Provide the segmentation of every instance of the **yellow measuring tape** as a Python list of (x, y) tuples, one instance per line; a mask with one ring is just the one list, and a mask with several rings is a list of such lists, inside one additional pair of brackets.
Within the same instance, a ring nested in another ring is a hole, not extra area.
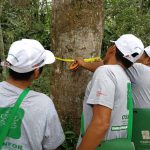
[[(101, 58), (99, 57), (95, 57), (93, 58), (89, 58), (83, 60), (86, 62), (92, 62), (101, 60)], [(65, 59), (57, 57), (56, 58), (55, 56), (56, 60), (67, 62), (74, 62), (76, 60), (72, 59)]]

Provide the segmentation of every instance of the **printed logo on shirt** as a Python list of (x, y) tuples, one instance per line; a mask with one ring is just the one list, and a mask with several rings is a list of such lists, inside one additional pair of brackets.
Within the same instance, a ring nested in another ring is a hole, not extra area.
[[(10, 137), (15, 139), (19, 139), (21, 136), (21, 126), (24, 115), (24, 110), (21, 108), (19, 108), (17, 113), (11, 126), (7, 137)], [(9, 116), (12, 112), (12, 107), (8, 107), (6, 108), (0, 108), (0, 133), (1, 133), (3, 129), (7, 122)]]
[(127, 115), (123, 115), (122, 118), (122, 120), (128, 119), (129, 116)]
[(123, 130), (127, 130), (127, 125), (123, 125), (119, 126), (113, 126), (111, 127), (111, 131), (118, 131)]
[(100, 97), (101, 95), (105, 96), (106, 95), (101, 92), (101, 91), (97, 91), (96, 94), (97, 97)]
[(3, 147), (8, 149), (11, 150), (23, 150), (24, 149), (22, 145), (18, 145), (10, 142), (5, 141), (3, 144)]

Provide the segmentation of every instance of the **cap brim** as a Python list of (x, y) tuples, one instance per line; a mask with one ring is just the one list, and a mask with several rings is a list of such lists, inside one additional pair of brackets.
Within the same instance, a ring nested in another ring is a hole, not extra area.
[(150, 46), (149, 46), (144, 49), (144, 50), (149, 57), (150, 57)]
[(46, 55), (45, 62), (43, 63), (47, 64), (51, 64), (55, 62), (55, 58), (54, 54), (50, 51), (49, 50), (45, 50), (45, 57)]
[(111, 43), (115, 43), (115, 41), (111, 40), (110, 41)]

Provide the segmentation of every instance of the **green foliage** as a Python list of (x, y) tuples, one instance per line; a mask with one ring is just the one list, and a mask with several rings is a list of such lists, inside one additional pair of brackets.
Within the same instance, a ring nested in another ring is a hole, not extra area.
[(24, 6), (16, 6), (11, 4), (10, 1), (5, 0), (3, 3), (3, 9), (1, 21), (2, 29), (3, 33), (3, 37), (5, 45), (6, 53), (9, 48), (11, 43), (14, 41), (24, 38), (31, 38), (35, 39), (39, 41), (43, 44), (45, 48), (49, 49), (50, 47), (50, 38), (51, 12), (51, 5), (48, 5), (46, 1), (42, 1), (44, 2), (40, 5), (38, 0), (28, 0), (28, 5)]
[(115, 40), (121, 35), (130, 33), (135, 35), (141, 39), (145, 45), (146, 46), (150, 45), (150, 36), (149, 34), (150, 28), (149, 24), (150, 20), (150, 1), (148, 0), (140, 0), (142, 1), (136, 0), (106, 0), (105, 3), (105, 23), (104, 30), (103, 47), (102, 54), (103, 56), (105, 52), (109, 46), (110, 40)]
[(70, 121), (69, 117), (67, 120), (66, 118), (66, 124), (64, 126), (65, 140), (65, 142), (57, 149), (60, 150), (75, 150), (76, 148), (76, 147), (78, 136), (74, 131), (73, 126), (72, 127), (73, 123)]

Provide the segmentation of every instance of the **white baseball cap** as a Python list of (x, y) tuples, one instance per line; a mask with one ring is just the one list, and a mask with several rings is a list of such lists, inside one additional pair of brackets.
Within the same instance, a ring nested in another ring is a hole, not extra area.
[(150, 46), (149, 46), (145, 48), (145, 51), (150, 58)]
[(123, 53), (124, 57), (125, 58), (134, 63), (135, 62), (141, 57), (144, 51), (144, 46), (141, 40), (135, 36), (131, 34), (125, 34), (123, 35), (115, 41), (111, 41), (114, 42), (116, 46), (119, 50), (119, 51)]
[(2, 65), (5, 66), (6, 66), (16, 72), (20, 73), (24, 73), (32, 71), (37, 68), (39, 68), (45, 65), (46, 64), (50, 64), (54, 62), (55, 60), (54, 54), (50, 51), (49, 50), (45, 50), (41, 43), (35, 40), (31, 39), (23, 39), (18, 41), (17, 41), (13, 43), (12, 44), (10, 47), (6, 61), (7, 62), (2, 62)]

